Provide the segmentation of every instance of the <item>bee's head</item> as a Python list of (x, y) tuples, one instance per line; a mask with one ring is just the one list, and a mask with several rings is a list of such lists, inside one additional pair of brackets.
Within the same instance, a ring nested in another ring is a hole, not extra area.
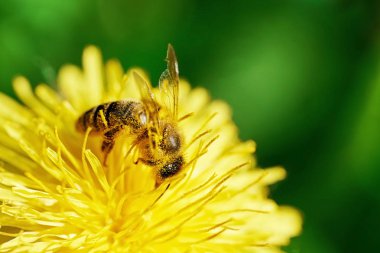
[(160, 180), (161, 181), (167, 178), (171, 177), (175, 175), (180, 171), (183, 166), (184, 161), (182, 156), (179, 156), (168, 162), (169, 163), (164, 164), (164, 166), (158, 170), (158, 175), (157, 175)]

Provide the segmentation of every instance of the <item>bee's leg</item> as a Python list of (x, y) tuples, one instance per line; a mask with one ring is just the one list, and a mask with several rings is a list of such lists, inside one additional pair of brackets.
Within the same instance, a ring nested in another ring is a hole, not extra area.
[(157, 165), (157, 161), (152, 160), (148, 160), (140, 157), (141, 158), (139, 158), (133, 163), (138, 164), (140, 162), (141, 162), (147, 165), (152, 166)]
[(117, 126), (113, 128), (112, 128), (103, 133), (104, 140), (102, 143), (101, 151), (105, 154), (104, 155), (103, 165), (106, 165), (107, 159), (109, 154), (112, 150), (114, 146), (115, 142), (115, 139), (122, 129), (122, 127), (121, 126)]
[(105, 139), (102, 143), (101, 149), (104, 154), (103, 166), (104, 165), (106, 166), (108, 156), (111, 151), (112, 150), (115, 143), (115, 141), (110, 139)]

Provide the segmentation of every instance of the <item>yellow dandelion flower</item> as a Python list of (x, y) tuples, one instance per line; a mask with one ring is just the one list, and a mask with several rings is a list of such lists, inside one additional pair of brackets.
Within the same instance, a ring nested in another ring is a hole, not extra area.
[[(252, 154), (256, 150), (254, 141), (242, 142), (238, 139), (236, 127), (232, 121), (230, 109), (224, 102), (211, 100), (206, 90), (202, 88), (192, 89), (187, 82), (180, 80), (178, 98), (178, 121), (175, 126), (181, 134), (181, 152), (184, 161), (180, 172), (169, 178), (157, 183), (156, 167), (136, 160), (142, 152), (141, 148), (133, 148), (137, 139), (135, 132), (127, 131), (115, 138), (116, 142), (105, 163), (101, 148), (102, 136), (91, 134), (91, 126), (84, 134), (75, 127), (78, 118), (87, 110), (104, 103), (126, 99), (146, 103), (142, 99), (141, 82), (149, 79), (141, 69), (134, 69), (124, 72), (118, 61), (112, 60), (103, 65), (100, 52), (94, 45), (85, 49), (83, 55), (83, 70), (73, 65), (63, 66), (58, 76), (59, 93), (42, 83), (33, 91), (27, 79), (18, 76), (14, 81), (14, 89), (23, 105), (0, 93), (0, 140), (0, 201), (1, 205), (0, 222), (0, 252), (266, 252), (281, 252), (280, 247), (288, 244), (290, 238), (299, 234), (301, 225), (300, 214), (293, 208), (279, 206), (268, 197), (268, 185), (285, 178), (285, 171), (279, 167), (262, 170), (256, 167)], [(146, 82), (159, 106), (158, 121), (173, 101), (163, 88), (153, 88)], [(103, 123), (108, 124), (102, 111)]]

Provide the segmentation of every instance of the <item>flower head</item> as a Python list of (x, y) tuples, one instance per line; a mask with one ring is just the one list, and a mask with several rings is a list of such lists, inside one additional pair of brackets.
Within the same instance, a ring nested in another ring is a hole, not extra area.
[[(142, 150), (133, 147), (136, 140), (133, 132), (125, 132), (118, 136), (106, 163), (102, 162), (104, 155), (100, 147), (103, 140), (101, 135), (91, 135), (91, 127), (84, 134), (75, 128), (77, 119), (87, 110), (101, 104), (125, 99), (142, 102), (141, 88), (135, 74), (148, 81), (146, 74), (141, 69), (134, 69), (124, 72), (118, 61), (112, 60), (103, 65), (99, 50), (91, 45), (85, 49), (83, 56), (83, 69), (70, 65), (63, 67), (58, 76), (59, 93), (43, 83), (38, 85), (34, 92), (25, 77), (17, 77), (14, 81), (14, 88), (23, 105), (0, 93), (0, 139), (0, 201), (1, 205), (0, 222), (0, 252), (212, 252), (280, 252), (279, 246), (289, 244), (289, 238), (300, 233), (301, 219), (299, 213), (291, 207), (280, 207), (268, 197), (268, 185), (284, 178), (286, 173), (282, 168), (258, 169), (251, 154), (255, 151), (254, 141), (242, 142), (238, 139), (236, 127), (232, 121), (229, 107), (223, 102), (210, 100), (207, 90), (200, 88), (193, 89), (182, 79), (179, 84), (178, 105), (178, 116), (183, 118), (175, 123), (182, 137), (181, 141), (184, 163), (179, 173), (157, 184), (154, 166), (136, 162)], [(146, 81), (155, 99), (165, 113), (171, 98), (161, 88), (154, 88)]]

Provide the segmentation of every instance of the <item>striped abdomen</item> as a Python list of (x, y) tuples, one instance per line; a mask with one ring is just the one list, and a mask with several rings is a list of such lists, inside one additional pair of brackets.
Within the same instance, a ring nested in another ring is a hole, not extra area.
[(140, 129), (142, 125), (146, 124), (146, 115), (144, 107), (141, 103), (129, 100), (123, 100), (102, 104), (91, 109), (82, 114), (77, 121), (76, 127), (79, 131), (84, 132), (90, 127), (92, 128), (92, 133), (102, 133), (113, 128), (127, 126), (131, 128), (131, 130), (136, 130)]

